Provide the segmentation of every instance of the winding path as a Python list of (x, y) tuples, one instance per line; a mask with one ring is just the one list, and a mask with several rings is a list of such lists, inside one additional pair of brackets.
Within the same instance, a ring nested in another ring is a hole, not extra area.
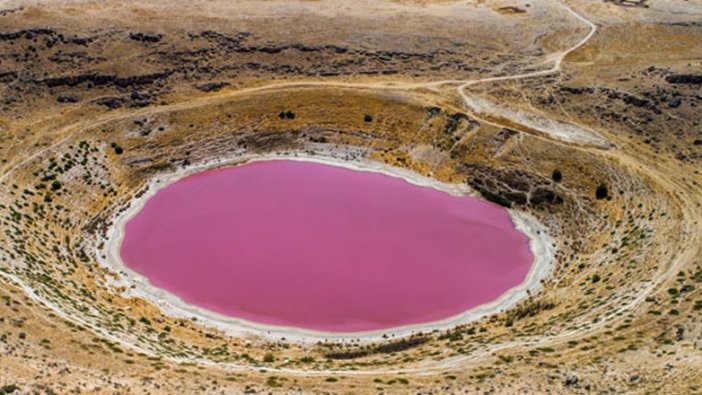
[[(465, 88), (472, 85), (500, 81), (526, 79), (555, 73), (561, 70), (562, 61), (569, 54), (587, 43), (597, 30), (596, 25), (576, 12), (561, 0), (555, 0), (559, 5), (576, 18), (589, 26), (589, 33), (571, 47), (549, 57), (555, 56), (554, 65), (548, 69), (526, 73), (469, 80), (443, 80), (415, 83), (406, 83), (398, 81), (371, 83), (354, 83), (334, 81), (282, 82), (240, 89), (214, 96), (203, 97), (192, 100), (154, 108), (146, 108), (142, 110), (99, 116), (90, 122), (79, 122), (60, 129), (57, 134), (71, 133), (98, 126), (108, 122), (137, 116), (189, 109), (207, 105), (232, 97), (246, 94), (287, 88), (328, 87), (407, 90), (424, 88), (435, 89), (444, 85), (459, 85), (457, 91), (470, 111), (470, 98), (465, 92)], [(68, 135), (17, 163), (6, 168), (4, 174), (0, 176), (0, 181), (4, 181), (9, 175), (24, 164), (62, 144), (71, 137)], [(496, 125), (495, 123), (479, 118), (480, 120), (489, 124)]]

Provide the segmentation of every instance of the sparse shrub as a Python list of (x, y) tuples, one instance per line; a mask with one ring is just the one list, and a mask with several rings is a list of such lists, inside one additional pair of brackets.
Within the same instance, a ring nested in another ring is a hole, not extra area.
[(373, 121), (373, 119), (372, 115), (368, 114), (365, 114), (364, 117), (364, 122), (369, 123)]
[(276, 387), (280, 387), (283, 385), (277, 381), (279, 379), (275, 376), (270, 376), (272, 377), (268, 377), (266, 383), (268, 386), (276, 388)]
[(597, 199), (601, 200), (607, 198), (609, 194), (607, 184), (603, 183), (602, 183), (597, 187), (595, 195)]
[(409, 338), (403, 339), (398, 340), (390, 343), (382, 344), (376, 347), (375, 351), (379, 353), (387, 353), (400, 352), (420, 345), (426, 342), (429, 339), (421, 335), (417, 335)]
[(557, 169), (554, 169), (552, 173), (552, 180), (557, 183), (561, 182), (562, 178), (562, 174), (561, 170)]
[(295, 115), (296, 116), (294, 112), (290, 110), (286, 111), (281, 111), (278, 115), (280, 119), (295, 119)]
[(498, 357), (501, 361), (506, 363), (510, 363), (514, 360), (514, 356), (510, 355), (499, 355)]
[(13, 384), (9, 384), (11, 385), (5, 385), (1, 387), (0, 388), (0, 395), (7, 394), (12, 394), (18, 391), (19, 391), (19, 387)]
[(370, 355), (372, 351), (366, 350), (350, 350), (348, 351), (341, 351), (325, 354), (325, 357), (329, 359), (335, 359), (340, 360), (360, 358)]
[[(517, 320), (522, 319), (526, 317), (531, 317), (537, 314), (542, 311), (554, 309), (556, 303), (550, 302), (546, 302), (539, 300), (539, 301), (523, 304), (511, 310), (508, 314), (509, 320)], [(469, 333), (472, 334), (476, 331), (471, 327), (473, 333)]]
[(263, 362), (267, 363), (271, 363), (275, 361), (275, 359), (272, 353), (266, 353), (263, 358)]
[(438, 340), (449, 340), (449, 342), (459, 341), (463, 339), (463, 335), (461, 332), (457, 331), (450, 331), (440, 336), (439, 335)]

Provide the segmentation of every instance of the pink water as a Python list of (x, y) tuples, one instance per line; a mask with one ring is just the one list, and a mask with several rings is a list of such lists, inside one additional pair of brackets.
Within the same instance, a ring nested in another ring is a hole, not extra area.
[(515, 229), (506, 209), (477, 199), (453, 196), (433, 189), (412, 185), (398, 178), (309, 162), (269, 161), (199, 173), (180, 180), (158, 191), (128, 223), (120, 252), (127, 266), (148, 278), (152, 284), (178, 296), (186, 302), (222, 314), (261, 323), (335, 332), (376, 330), (443, 319), (491, 301), (524, 280), (533, 261), (526, 236)]

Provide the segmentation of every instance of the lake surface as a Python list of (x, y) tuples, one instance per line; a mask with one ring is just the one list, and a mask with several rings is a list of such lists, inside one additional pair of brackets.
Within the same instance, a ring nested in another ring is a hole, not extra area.
[(149, 279), (153, 285), (166, 290), (188, 303), (221, 314), (260, 323), (334, 332), (351, 332), (375, 330), (446, 319), (492, 300), (524, 281), (534, 260), (525, 235), (515, 229), (506, 209), (474, 198), (453, 196), (431, 188), (417, 186), (386, 175), (309, 162), (279, 160), (260, 162), (203, 172), (180, 179), (158, 191), (126, 225), (120, 253), (125, 265)]

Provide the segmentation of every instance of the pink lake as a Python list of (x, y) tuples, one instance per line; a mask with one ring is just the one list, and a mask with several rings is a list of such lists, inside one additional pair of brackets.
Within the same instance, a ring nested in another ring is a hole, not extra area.
[(184, 178), (158, 191), (126, 225), (120, 253), (125, 265), (149, 279), (153, 285), (166, 290), (190, 304), (228, 316), (260, 323), (332, 332), (352, 332), (378, 330), (445, 319), (491, 301), (524, 281), (534, 260), (525, 235), (515, 229), (506, 209), (474, 198), (458, 197), (430, 188), (413, 185), (399, 178), (310, 162), (282, 161), (253, 162), (242, 166), (206, 171)]

